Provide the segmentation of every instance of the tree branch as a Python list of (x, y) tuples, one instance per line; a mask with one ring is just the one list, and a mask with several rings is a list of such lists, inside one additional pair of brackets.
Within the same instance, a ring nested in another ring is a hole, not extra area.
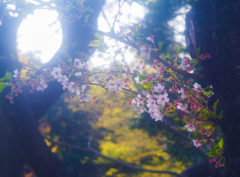
[(80, 147), (76, 145), (70, 144), (63, 142), (57, 142), (47, 138), (45, 138), (49, 141), (53, 143), (57, 144), (61, 146), (65, 146), (70, 147), (72, 148), (80, 151), (91, 152), (95, 154), (108, 160), (110, 160), (115, 162), (125, 167), (136, 170), (148, 172), (152, 173), (167, 174), (173, 175), (179, 177), (185, 177), (182, 175), (178, 174), (174, 172), (162, 170), (152, 170), (140, 167), (139, 166), (128, 163), (121, 160), (115, 159), (111, 157), (105, 155), (92, 148), (90, 145), (90, 140), (88, 143), (88, 148)]
[[(175, 72), (179, 73), (180, 75), (185, 76), (189, 78), (200, 79), (204, 79), (205, 77), (204, 75), (200, 74), (195, 74), (189, 73), (183, 70), (177, 68), (172, 65), (163, 59), (159, 56), (151, 52), (151, 57), (155, 58), (157, 60)], [(89, 24), (86, 25), (88, 26), (100, 34), (107, 36), (118, 41), (128, 45), (134, 48), (138, 49), (138, 45), (132, 42), (124, 40), (123, 38), (116, 35), (116, 34), (111, 31), (112, 32), (104, 32), (95, 28)]]

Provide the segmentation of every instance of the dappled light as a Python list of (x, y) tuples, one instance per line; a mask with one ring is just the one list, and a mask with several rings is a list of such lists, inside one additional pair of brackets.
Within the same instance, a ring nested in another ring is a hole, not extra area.
[(2, 0), (0, 4), (0, 154), (0, 177), (135, 177), (240, 177), (240, 143), (239, 139), (240, 115), (240, 85), (239, 74), (240, 18), (239, 13), (240, 5), (238, 1), (192, 0), (86, 0), (34, 0), (12, 1)]
[(58, 15), (57, 11), (44, 9), (34, 10), (33, 14), (29, 14), (23, 21), (20, 25), (18, 31), (18, 36), (17, 40), (19, 53), (19, 57), (23, 55), (31, 55), (26, 58), (30, 61), (39, 60), (43, 63), (47, 63), (51, 59), (61, 46), (62, 38), (62, 30), (61, 25), (58, 19)]

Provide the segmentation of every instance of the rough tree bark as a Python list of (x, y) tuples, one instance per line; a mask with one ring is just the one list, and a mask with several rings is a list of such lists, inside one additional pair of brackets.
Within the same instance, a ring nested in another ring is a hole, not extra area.
[(226, 159), (226, 177), (240, 177), (240, 117), (240, 58), (239, 60), (240, 52), (240, 0), (200, 0), (192, 9), (189, 13), (186, 19), (187, 28), (191, 30), (186, 31), (188, 49), (192, 57), (196, 57), (196, 51), (199, 46), (202, 53), (209, 53), (212, 58), (205, 61), (201, 62), (206, 78), (213, 87), (215, 95), (215, 97), (220, 99), (220, 103), (217, 111), (224, 110), (224, 115), (220, 123), (220, 126), (224, 134), (224, 155)]

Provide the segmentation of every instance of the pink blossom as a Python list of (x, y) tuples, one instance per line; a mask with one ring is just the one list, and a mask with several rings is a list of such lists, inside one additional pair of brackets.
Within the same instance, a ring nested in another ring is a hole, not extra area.
[(182, 103), (177, 103), (177, 109), (179, 109), (183, 111), (188, 113), (190, 111), (186, 110), (188, 109), (188, 105), (186, 104), (183, 105)]
[(140, 53), (141, 51), (140, 55), (143, 57), (151, 58), (150, 57), (151, 48), (149, 47), (150, 48), (145, 48), (147, 47), (142, 45), (140, 48)]
[(139, 62), (141, 63), (136, 62), (133, 68), (134, 69), (140, 72), (145, 68), (143, 61)]
[(70, 82), (69, 87), (68, 85), (68, 90), (73, 93), (76, 91), (76, 84), (74, 82)]
[(124, 85), (123, 86), (122, 80), (119, 79), (117, 82), (113, 82), (113, 81), (107, 83), (106, 86), (107, 88), (108, 86), (108, 90), (111, 91), (112, 89), (113, 92), (117, 92), (121, 90), (122, 90)]
[(75, 76), (81, 76), (83, 74), (81, 72), (77, 72), (76, 71)]
[(13, 78), (18, 79), (19, 77), (19, 71), (16, 69), (15, 68)]
[(61, 74), (62, 71), (60, 67), (54, 67), (52, 73), (51, 71), (51, 75), (55, 78), (53, 79), (58, 79)]
[(182, 87), (180, 93), (181, 91), (181, 99), (185, 99), (186, 98), (185, 93), (185, 91)]
[(193, 138), (193, 143), (196, 148), (200, 147), (201, 145), (201, 143), (199, 139), (194, 140)]
[(164, 86), (161, 84), (156, 85), (158, 86), (154, 86), (154, 91), (157, 92), (162, 92), (164, 90)]
[(146, 39), (154, 44), (154, 37), (156, 36), (152, 35), (146, 38)]
[(79, 98), (80, 102), (88, 102), (88, 101), (91, 97), (92, 96), (87, 94), (83, 94), (79, 96), (80, 100)]
[(154, 117), (155, 121), (160, 121), (158, 120), (163, 121), (163, 116), (161, 112), (159, 111), (158, 111), (154, 113)]
[(106, 86), (106, 88), (107, 86), (109, 91), (113, 90), (114, 92), (115, 88), (115, 82), (111, 81), (107, 83)]
[(65, 75), (59, 75), (58, 79), (58, 83), (59, 82), (62, 84), (68, 81), (69, 80), (67, 76)]
[(201, 85), (200, 85), (197, 83), (195, 83), (194, 86), (194, 90), (195, 90), (199, 92), (201, 92)]
[(70, 83), (68, 82), (66, 82), (62, 84), (63, 86), (63, 90), (69, 89)]
[(146, 111), (147, 110), (143, 107), (145, 106), (141, 106), (136, 109), (134, 110), (137, 111), (138, 116), (139, 115)]
[(76, 94), (79, 96), (83, 94), (84, 94), (84, 90), (86, 89), (86, 85), (82, 85), (76, 89)]
[(119, 79), (115, 84), (115, 88), (116, 86), (115, 90), (118, 91), (122, 90), (124, 85), (123, 86), (122, 80)]
[(136, 96), (134, 99), (133, 98), (131, 102), (132, 104), (135, 108), (141, 106), (139, 105), (143, 105), (143, 100), (141, 96), (142, 95), (140, 95)]
[(189, 67), (189, 59), (187, 57), (183, 57), (180, 67), (184, 70), (187, 70), (185, 69)]
[(47, 88), (47, 85), (43, 78), (40, 78), (39, 86), (38, 84), (36, 90), (38, 91), (42, 91), (43, 93), (43, 90)]
[(166, 93), (162, 94), (164, 95), (159, 95), (157, 102), (159, 105), (165, 106), (166, 103), (169, 102), (168, 94)]
[(77, 59), (77, 57), (74, 61), (74, 66), (78, 69), (85, 69), (87, 65), (86, 64), (83, 59)]
[(95, 83), (97, 83), (99, 81), (99, 77), (94, 75), (90, 77), (93, 81)]
[(186, 129), (187, 127), (188, 131), (193, 132), (191, 131), (195, 131), (195, 126), (189, 122), (187, 122), (187, 124), (185, 126)]
[(156, 104), (156, 100), (152, 99), (148, 99), (147, 102), (147, 107), (153, 109), (154, 108)]

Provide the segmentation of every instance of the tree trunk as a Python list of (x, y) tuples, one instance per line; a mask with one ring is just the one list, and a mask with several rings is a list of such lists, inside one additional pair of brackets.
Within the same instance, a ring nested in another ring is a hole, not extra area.
[(192, 30), (186, 30), (187, 43), (189, 51), (192, 57), (196, 57), (196, 51), (199, 46), (202, 54), (209, 53), (212, 58), (201, 62), (206, 78), (213, 87), (215, 96), (221, 100), (217, 111), (224, 110), (224, 115), (220, 123), (220, 126), (224, 134), (224, 155), (226, 159), (226, 177), (240, 177), (240, 117), (240, 58), (239, 60), (240, 52), (240, 0), (200, 0), (192, 9), (189, 13), (186, 19), (187, 28)]

